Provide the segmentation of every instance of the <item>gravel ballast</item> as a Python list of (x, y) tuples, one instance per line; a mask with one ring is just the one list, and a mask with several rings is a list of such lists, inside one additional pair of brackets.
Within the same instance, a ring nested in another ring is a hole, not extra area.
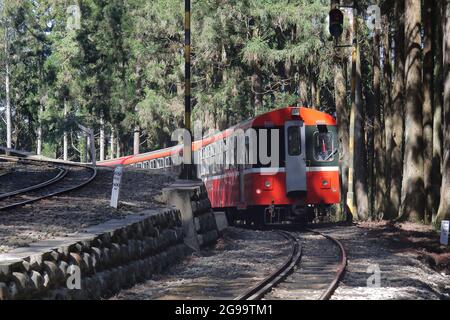
[[(136, 299), (140, 300), (165, 299), (232, 299), (268, 274), (281, 264), (287, 255), (288, 243), (273, 232), (233, 228), (228, 228), (224, 236), (214, 248), (204, 251), (199, 255), (194, 255), (157, 278), (119, 293), (112, 299)], [(342, 226), (322, 227), (317, 229), (334, 237), (342, 242), (348, 255), (348, 264), (343, 279), (331, 299), (335, 300), (426, 299), (450, 299), (450, 277), (437, 272), (424, 263), (417, 253), (396, 247), (388, 240), (362, 226), (354, 226)], [(379, 270), (380, 280), (378, 285), (373, 275)], [(293, 298), (286, 293), (285, 298)], [(302, 297), (308, 299), (314, 297)]]
[(223, 236), (214, 247), (204, 250), (199, 254), (194, 254), (186, 259), (181, 263), (171, 268), (166, 272), (145, 283), (119, 293), (113, 299), (125, 300), (136, 299), (140, 300), (197, 299), (233, 299), (272, 272), (282, 264), (289, 254), (290, 248), (289, 242), (277, 233), (269, 231), (259, 231), (235, 228), (231, 227), (226, 230)]

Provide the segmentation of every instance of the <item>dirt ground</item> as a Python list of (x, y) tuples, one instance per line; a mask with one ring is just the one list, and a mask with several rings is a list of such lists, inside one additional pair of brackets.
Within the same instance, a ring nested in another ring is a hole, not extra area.
[[(14, 248), (28, 245), (33, 242), (66, 235), (77, 231), (88, 226), (98, 224), (114, 218), (120, 218), (128, 214), (135, 214), (144, 209), (155, 208), (161, 206), (153, 197), (159, 195), (162, 189), (174, 180), (173, 176), (163, 173), (157, 173), (146, 170), (125, 167), (120, 194), (120, 205), (117, 210), (109, 207), (113, 176), (113, 170), (109, 168), (99, 168), (98, 174), (94, 181), (80, 189), (63, 195), (47, 199), (28, 205), (6, 211), (0, 212), (0, 253), (8, 252)], [(9, 173), (2, 178), (14, 179), (14, 173)]]
[(435, 270), (450, 276), (450, 246), (445, 246), (440, 244), (440, 233), (433, 228), (432, 226), (409, 222), (395, 223), (383, 221), (381, 222), (372, 222), (360, 223), (358, 226), (368, 231), (371, 236), (379, 237), (386, 240), (391, 248), (416, 255), (418, 259), (422, 260)]

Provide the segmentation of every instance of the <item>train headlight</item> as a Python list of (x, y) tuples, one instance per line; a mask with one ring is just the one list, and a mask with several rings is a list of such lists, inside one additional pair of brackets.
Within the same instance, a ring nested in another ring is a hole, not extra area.
[(329, 189), (331, 188), (331, 184), (329, 180), (327, 179), (323, 179), (322, 182), (321, 189)]
[(259, 194), (257, 195), (261, 194), (262, 190), (261, 192), (261, 189), (257, 188), (259, 189), (256, 189), (256, 194)]

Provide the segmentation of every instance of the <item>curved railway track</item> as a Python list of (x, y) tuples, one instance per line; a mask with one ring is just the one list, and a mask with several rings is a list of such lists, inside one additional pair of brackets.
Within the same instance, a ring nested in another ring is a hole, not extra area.
[[(35, 202), (44, 199), (63, 194), (80, 188), (91, 182), (97, 176), (97, 168), (84, 165), (68, 164), (52, 163), (56, 165), (59, 171), (57, 175), (48, 180), (38, 184), (19, 189), (0, 195), (0, 211), (4, 211)], [(50, 163), (45, 161), (30, 160), (17, 157), (5, 156), (0, 156), (0, 159), (7, 161), (14, 161), (22, 164), (43, 162)]]
[(54, 183), (65, 177), (64, 176), (68, 173), (67, 169), (63, 168), (57, 168), (58, 172), (57, 175), (45, 181), (36, 184), (12, 191), (0, 194), (0, 200), (12, 197), (13, 196), (21, 194), (42, 188), (43, 188)]
[(322, 300), (326, 300), (330, 299), (344, 273), (347, 261), (346, 253), (341, 243), (337, 240), (327, 235), (317, 231), (307, 229), (307, 233), (278, 231), (282, 236), (289, 240), (291, 244), (291, 248), (289, 256), (285, 262), (276, 271), (242, 294), (234, 299), (237, 300), (255, 300), (262, 299), (275, 300), (279, 299), (298, 300), (308, 300), (313, 299)]

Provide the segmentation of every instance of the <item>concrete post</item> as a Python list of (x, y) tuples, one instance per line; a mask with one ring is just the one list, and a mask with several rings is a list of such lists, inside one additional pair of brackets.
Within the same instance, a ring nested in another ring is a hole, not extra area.
[(185, 234), (185, 244), (198, 252), (200, 249), (200, 244), (198, 240), (194, 219), (194, 214), (191, 203), (191, 198), (195, 193), (199, 194), (201, 186), (203, 185), (203, 181), (180, 180), (168, 187), (163, 189), (163, 195), (168, 205), (176, 207), (181, 213), (183, 230)]

